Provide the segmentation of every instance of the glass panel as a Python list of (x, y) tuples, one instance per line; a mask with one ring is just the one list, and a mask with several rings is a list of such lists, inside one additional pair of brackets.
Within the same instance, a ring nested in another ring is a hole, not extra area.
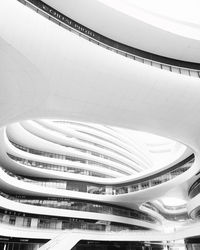
[(181, 69), (181, 74), (188, 75), (189, 75), (189, 70), (185, 69)]
[(172, 72), (179, 73), (180, 73), (180, 68), (179, 68), (172, 66), (171, 69), (172, 67)]
[(152, 66), (159, 68), (161, 68), (161, 64), (156, 62), (152, 62)]

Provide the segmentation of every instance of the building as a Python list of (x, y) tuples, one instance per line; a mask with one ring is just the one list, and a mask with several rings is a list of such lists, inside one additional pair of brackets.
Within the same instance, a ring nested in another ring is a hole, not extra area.
[[(184, 249), (186, 244), (188, 249), (199, 249), (199, 160), (200, 88), (199, 25), (198, 20), (185, 21), (179, 17), (166, 17), (141, 8), (121, 1), (85, 0), (52, 1), (48, 0), (2, 0), (0, 11), (0, 97), (1, 103), (0, 114), (1, 136), (0, 171), (0, 248), (4, 250), (17, 249), (71, 249), (75, 250), (90, 249)], [(147, 134), (145, 142), (143, 132), (161, 136), (165, 138), (153, 137)]]

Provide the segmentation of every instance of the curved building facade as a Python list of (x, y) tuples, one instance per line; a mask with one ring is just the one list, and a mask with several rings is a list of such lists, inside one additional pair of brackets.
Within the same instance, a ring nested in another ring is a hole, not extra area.
[(200, 40), (197, 21), (185, 21), (170, 17), (163, 16), (139, 7), (136, 3), (118, 2), (69, 0), (65, 1), (37, 0), (8, 0), (1, 3), (0, 16), (0, 79), (1, 83), (0, 138), (0, 248), (4, 250), (69, 249), (77, 250), (88, 249), (185, 249), (198, 249), (199, 231), (199, 146), (199, 128), (200, 58), (198, 52), (200, 48)]

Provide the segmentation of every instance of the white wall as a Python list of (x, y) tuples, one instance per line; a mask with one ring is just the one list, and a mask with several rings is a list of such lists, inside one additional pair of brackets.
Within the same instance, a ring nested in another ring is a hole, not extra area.
[[(94, 1), (86, 0), (85, 1), (79, 0), (70, 0), (64, 1), (60, 0), (56, 1), (50, 0), (45, 0), (43, 1), (67, 16), (99, 33), (119, 42), (126, 44), (145, 51), (168, 57), (188, 61), (200, 62), (200, 56), (198, 52), (200, 48), (200, 34), (198, 25), (193, 25), (188, 22), (178, 22), (172, 19), (162, 17), (162, 15), (152, 15), (152, 13), (142, 10), (138, 8), (133, 8), (133, 10), (126, 10), (122, 6), (126, 4), (123, 0), (121, 5), (115, 1), (93, 0)], [(180, 4), (179, 9), (184, 8)], [(172, 8), (177, 8), (177, 6), (172, 6)]]

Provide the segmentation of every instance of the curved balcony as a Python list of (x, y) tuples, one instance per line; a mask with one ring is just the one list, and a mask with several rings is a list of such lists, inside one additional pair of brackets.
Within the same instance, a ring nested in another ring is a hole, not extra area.
[[(189, 217), (187, 212), (181, 212), (181, 213), (177, 211), (177, 214), (176, 212), (174, 213), (170, 213), (164, 212), (159, 209), (153, 204), (150, 202), (146, 202), (148, 203), (143, 204), (143, 206), (154, 211), (162, 216), (167, 220), (172, 221), (186, 221), (190, 218)], [(175, 207), (166, 206), (166, 208), (173, 211), (173, 212), (179, 209), (185, 208), (185, 206), (181, 206), (183, 205)]]
[(104, 231), (108, 231), (112, 232), (112, 231), (135, 230), (148, 230), (148, 229), (138, 226), (111, 222), (90, 220), (89, 219), (67, 218), (57, 218), (46, 215), (37, 215), (37, 216), (30, 213), (30, 214), (9, 210), (0, 209), (0, 223), (19, 227), (23, 227), (33, 229), (46, 229), (57, 230), (76, 229), (87, 230)]
[[(189, 157), (175, 165), (154, 175), (149, 175), (148, 177), (144, 178), (141, 177), (140, 179), (126, 183), (113, 185), (107, 184), (108, 185), (102, 184), (90, 183), (79, 181), (67, 180), (45, 179), (40, 179), (34, 180), (34, 178), (27, 178), (13, 174), (5, 169), (2, 170), (11, 176), (23, 181), (43, 186), (68, 190), (79, 192), (83, 192), (95, 194), (106, 195), (119, 195), (127, 193), (135, 192), (147, 189), (164, 183), (171, 180), (180, 175), (189, 169), (192, 165), (194, 161), (194, 156), (192, 153)], [(35, 167), (35, 164), (32, 166)]]
[[(59, 145), (64, 146), (70, 149), (73, 149), (82, 153), (85, 153), (111, 161), (129, 168), (133, 168), (133, 163), (136, 159), (133, 156), (129, 150), (132, 145), (129, 145), (127, 141), (125, 147), (124, 138), (119, 134), (118, 139), (113, 130), (113, 135), (110, 131), (109, 135), (107, 131), (110, 128), (105, 128), (99, 133), (95, 126), (91, 126), (93, 134), (90, 132), (89, 127), (84, 126), (74, 122), (69, 122), (63, 123), (59, 121), (54, 121), (54, 124), (50, 124), (43, 120), (33, 122), (38, 125), (36, 134), (35, 129), (29, 121), (24, 121), (19, 124), (28, 132), (34, 135), (49, 141), (49, 135), (52, 139), (53, 135), (51, 134), (47, 134), (51, 131), (65, 137), (65, 140), (67, 137), (67, 143), (62, 140), (55, 139), (53, 142)], [(43, 135), (38, 132), (42, 127), (42, 131)], [(45, 138), (44, 133), (48, 135)], [(63, 132), (63, 130), (63, 124), (65, 128)], [(73, 143), (69, 141), (72, 139)], [(133, 153), (136, 154), (136, 152)]]
[(199, 201), (200, 193), (200, 178), (198, 179), (193, 183), (188, 192), (188, 197), (189, 195), (190, 201), (188, 203), (188, 210), (189, 214), (193, 219), (200, 218), (200, 205)]
[(50, 170), (64, 172), (79, 174), (84, 175), (96, 177), (103, 178), (112, 178), (114, 177), (105, 174), (97, 173), (98, 172), (82, 169), (76, 168), (64, 166), (62, 165), (50, 164), (42, 162), (30, 160), (26, 160), (20, 157), (17, 157), (10, 154), (8, 154), (9, 157), (19, 163), (24, 165), (38, 168)]
[(43, 156), (58, 159), (64, 160), (68, 160), (73, 162), (77, 162), (79, 163), (95, 165), (101, 167), (115, 171), (120, 173), (124, 175), (128, 175), (129, 173), (120, 169), (117, 167), (110, 166), (109, 164), (106, 164), (99, 162), (91, 160), (89, 160), (73, 156), (66, 155), (60, 154), (56, 154), (48, 152), (46, 152), (34, 149), (27, 147), (22, 146), (11, 141), (12, 145), (21, 150), (29, 153), (41, 156)]
[(190, 188), (188, 192), (188, 195), (191, 200), (193, 198), (200, 193), (200, 178), (197, 180), (196, 180)]
[(143, 221), (150, 223), (160, 223), (157, 219), (150, 215), (144, 212), (132, 209), (121, 207), (114, 205), (101, 203), (97, 201), (98, 202), (93, 202), (85, 200), (65, 198), (47, 197), (39, 197), (20, 195), (10, 195), (0, 191), (0, 195), (5, 198), (10, 200), (24, 204), (45, 207), (54, 208), (77, 211), (97, 213), (114, 215)]
[(47, 18), (62, 27), (86, 39), (91, 42), (121, 55), (134, 60), (154, 67), (172, 72), (189, 76), (196, 77), (200, 78), (200, 64), (196, 63), (183, 61), (165, 57), (137, 49), (113, 40), (98, 33), (86, 27), (66, 16), (61, 13), (50, 6), (46, 4), (39, 0), (17, 0), (20, 2), (34, 10), (41, 15)]

